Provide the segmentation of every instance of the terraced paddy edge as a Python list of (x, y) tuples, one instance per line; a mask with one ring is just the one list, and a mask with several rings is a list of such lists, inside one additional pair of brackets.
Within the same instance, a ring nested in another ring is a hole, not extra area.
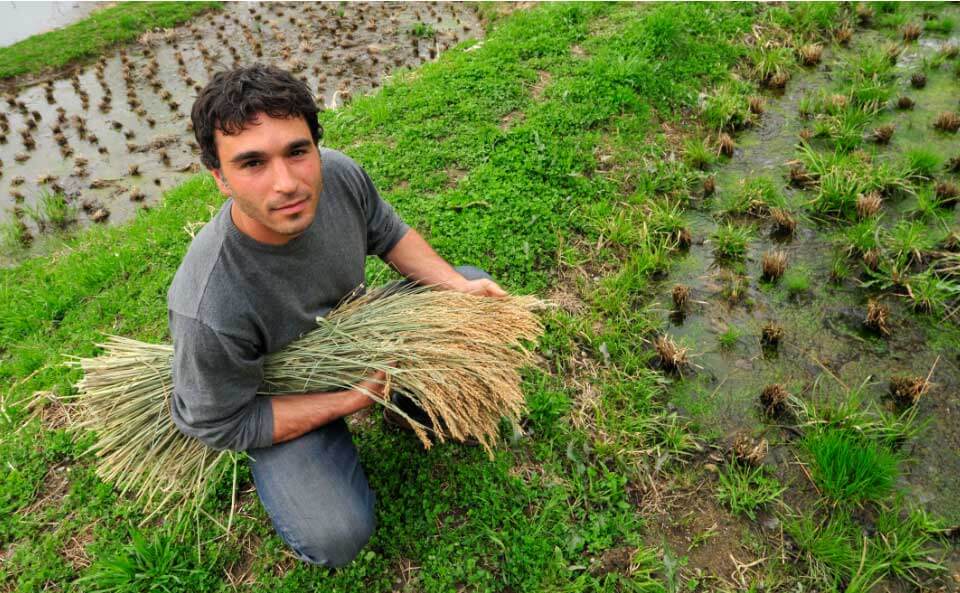
[(318, 104), (337, 109), (356, 94), (370, 91), (394, 73), (437, 59), (439, 54), (463, 40), (483, 38), (477, 13), (466, 5), (449, 3), (417, 4), (229, 3), (179, 26), (156, 12), (173, 11), (184, 16), (205, 6), (160, 5), (151, 10), (122, 6), (105, 10), (124, 10), (115, 18), (135, 22), (148, 17), (158, 25), (116, 47), (111, 43), (95, 62), (35, 80), (8, 84), (0, 117), (0, 266), (44, 251), (44, 238), (96, 224), (124, 223), (141, 211), (158, 205), (163, 191), (197, 174), (199, 149), (193, 138), (188, 110), (201, 86), (217, 69), (257, 61), (273, 62), (295, 73), (315, 92)]
[(140, 3), (128, 2), (99, 9), (81, 21), (53, 31), (33, 36), (7, 47), (0, 48), (0, 84), (14, 77), (35, 77), (99, 54), (116, 44), (133, 40), (144, 31), (157, 27), (165, 28), (177, 25), (192, 18), (200, 13), (221, 8), (221, 2), (148, 2)]
[[(160, 565), (192, 590), (612, 591), (619, 590), (869, 590), (878, 576), (884, 588), (954, 587), (938, 563), (953, 549), (936, 515), (909, 511), (917, 502), (891, 494), (891, 455), (833, 425), (822, 432), (784, 423), (786, 436), (747, 411), (730, 419), (710, 400), (730, 397), (721, 387), (703, 395), (695, 390), (730, 364), (692, 343), (700, 369), (688, 369), (680, 380), (658, 369), (652, 338), (678, 329), (664, 312), (674, 280), (691, 279), (695, 290), (682, 328), (702, 326), (700, 305), (739, 324), (741, 304), (727, 312), (696, 282), (712, 255), (697, 248), (715, 226), (713, 201), (702, 199), (702, 184), (715, 173), (719, 196), (736, 181), (725, 166), (696, 170), (686, 142), (703, 121), (713, 142), (712, 115), (697, 102), (751, 75), (755, 62), (739, 59), (761, 46), (755, 34), (785, 28), (822, 41), (850, 28), (856, 41), (855, 11), (836, 5), (551, 5), (512, 15), (480, 47), (456, 48), (437, 61), (387, 84), (379, 93), (322, 116), (327, 142), (363, 162), (390, 201), (452, 261), (483, 265), (512, 290), (545, 292), (564, 306), (548, 318), (543, 368), (530, 369), (524, 384), (531, 408), (522, 433), (509, 436), (494, 463), (478, 453), (449, 445), (421, 455), (412, 441), (383, 429), (377, 417), (353, 418), (358, 445), (379, 500), (378, 533), (359, 560), (333, 575), (292, 562), (268, 524), (243, 464), (238, 467), (239, 499), (229, 537), (215, 523), (229, 520), (230, 471), (204, 506), (209, 516), (196, 523), (137, 525), (144, 513), (97, 478), (82, 448), (94, 435), (72, 435), (54, 398), (30, 423), (22, 403), (37, 390), (68, 394), (73, 377), (59, 365), (64, 352), (88, 356), (100, 330), (156, 341), (166, 339), (163, 295), (190, 236), (221, 201), (209, 177), (197, 176), (167, 194), (161, 205), (122, 228), (98, 228), (70, 241), (69, 248), (0, 272), (0, 374), (8, 385), (0, 409), (0, 456), (12, 469), (0, 483), (0, 581), (10, 590), (95, 590), (111, 579), (136, 579), (112, 569), (125, 563), (146, 575)], [(813, 461), (837, 449), (877, 468), (866, 483), (886, 498), (857, 506), (828, 497), (848, 494), (849, 484)], [(777, 112), (788, 118), (793, 79), (781, 108), (771, 99), (758, 131), (778, 139)], [(750, 298), (782, 313), (796, 303), (749, 284)], [(935, 316), (915, 316), (916, 325), (934, 325), (933, 342), (952, 348), (953, 336)], [(736, 135), (731, 168), (749, 152), (751, 131)], [(921, 19), (921, 8), (891, 6), (876, 14)], [(802, 220), (795, 240), (831, 230)], [(675, 248), (685, 225), (694, 241), (686, 258)], [(747, 337), (723, 339), (749, 359)], [(811, 281), (798, 301), (817, 302), (820, 292)], [(753, 85), (736, 96), (736, 112), (745, 112)], [(789, 333), (779, 358), (793, 360)], [(908, 439), (907, 450), (914, 456), (923, 437)], [(798, 313), (800, 333), (813, 320)], [(726, 442), (739, 425), (747, 434)], [(925, 397), (916, 413), (926, 418)], [(711, 333), (705, 325), (690, 338)]]

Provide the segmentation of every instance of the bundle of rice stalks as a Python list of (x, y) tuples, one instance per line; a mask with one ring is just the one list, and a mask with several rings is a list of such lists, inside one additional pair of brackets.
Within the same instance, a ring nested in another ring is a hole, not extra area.
[[(341, 304), (325, 318), (318, 318), (318, 327), (280, 351), (266, 357), (260, 396), (352, 389), (378, 371), (387, 373), (387, 393), (392, 387), (405, 394), (424, 410), (434, 427), (441, 427), (456, 441), (477, 440), (491, 456), (502, 418), (517, 422), (525, 406), (518, 369), (534, 361), (534, 354), (523, 344), (540, 336), (543, 327), (534, 312), (546, 304), (534, 297), (483, 298), (450, 291), (437, 291), (421, 288), (376, 290)], [(170, 416), (172, 346), (146, 343), (109, 335), (102, 355), (88, 359), (74, 358), (66, 364), (82, 368), (84, 375), (67, 404), (79, 413), (77, 427), (96, 431), (100, 437), (90, 450), (98, 456), (97, 474), (124, 492), (129, 492), (154, 513), (187, 508), (201, 500), (209, 485), (226, 467), (231, 452), (214, 450), (178, 431)], [(368, 396), (408, 421), (425, 447), (430, 447), (429, 428), (415, 421), (390, 401), (367, 392)], [(435, 432), (436, 439), (444, 441), (443, 431)]]

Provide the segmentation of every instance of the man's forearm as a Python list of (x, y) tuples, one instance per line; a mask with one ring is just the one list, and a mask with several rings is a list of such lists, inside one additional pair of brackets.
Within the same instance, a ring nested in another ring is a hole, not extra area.
[(457, 290), (465, 281), (464, 277), (460, 274), (425, 241), (412, 227), (395, 246), (384, 255), (383, 259), (403, 275), (414, 282), (424, 285), (437, 285)]
[(271, 397), (273, 416), (273, 443), (276, 444), (296, 438), (319, 427), (371, 405), (372, 400), (358, 390), (345, 390), (336, 392), (282, 395)]

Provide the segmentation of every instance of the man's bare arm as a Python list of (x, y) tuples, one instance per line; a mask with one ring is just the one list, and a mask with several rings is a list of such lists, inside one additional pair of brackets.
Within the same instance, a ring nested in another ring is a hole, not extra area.
[[(281, 395), (271, 397), (273, 416), (273, 445), (298, 437), (321, 426), (375, 404), (373, 400), (358, 389), (335, 391), (337, 392)], [(369, 380), (362, 383), (357, 387), (363, 387), (382, 398), (384, 373), (379, 372)]]
[(435, 252), (432, 248), (414, 229), (410, 229), (396, 245), (383, 256), (384, 260), (407, 278), (422, 285), (436, 285), (461, 292), (483, 296), (501, 297), (506, 296), (506, 292), (490, 279), (468, 280), (461, 275), (443, 258)]

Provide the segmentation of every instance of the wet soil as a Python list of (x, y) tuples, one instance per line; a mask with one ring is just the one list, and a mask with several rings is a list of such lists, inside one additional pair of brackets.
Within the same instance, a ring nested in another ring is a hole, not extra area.
[[(960, 521), (960, 422), (960, 358), (956, 349), (960, 336), (957, 324), (912, 312), (905, 299), (889, 296), (882, 300), (890, 307), (894, 329), (886, 339), (863, 327), (868, 294), (853, 277), (834, 285), (829, 276), (833, 246), (830, 239), (842, 225), (801, 221), (793, 238), (774, 237), (770, 219), (738, 219), (756, 230), (741, 272), (750, 278), (745, 298), (733, 304), (723, 295), (730, 268), (715, 262), (709, 237), (720, 224), (709, 199), (687, 213), (694, 243), (659, 289), (658, 301), (669, 305), (674, 284), (690, 286), (693, 305), (684, 319), (664, 311), (667, 332), (691, 347), (701, 371), (675, 384), (673, 402), (696, 420), (705, 434), (722, 439), (739, 431), (771, 432), (769, 420), (764, 419), (758, 395), (766, 385), (783, 382), (796, 397), (819, 403), (834, 401), (850, 388), (866, 383), (866, 399), (890, 409), (887, 393), (890, 376), (900, 373), (924, 376), (932, 369), (933, 388), (920, 400), (918, 417), (929, 425), (921, 437), (908, 444), (902, 485), (912, 498), (949, 521)], [(717, 196), (734, 191), (742, 180), (764, 175), (778, 181), (795, 213), (811, 195), (789, 186), (787, 162), (797, 158), (798, 132), (810, 124), (799, 115), (799, 102), (805, 94), (830, 87), (839, 64), (848, 56), (880, 42), (879, 32), (859, 32), (850, 49), (826, 54), (822, 65), (794, 76), (783, 94), (766, 96), (767, 108), (758, 125), (738, 136), (735, 156), (716, 171)], [(938, 112), (957, 109), (960, 83), (950, 67), (931, 72), (925, 90), (910, 89), (909, 75), (948, 41), (956, 44), (959, 40), (925, 35), (918, 44), (910, 45), (898, 60), (902, 90), (917, 102), (913, 111), (886, 110), (869, 128), (889, 122), (897, 127), (890, 145), (877, 148), (877, 159), (897, 159), (906, 150), (921, 146), (949, 157), (960, 153), (960, 137), (937, 132), (930, 125)], [(762, 254), (775, 247), (788, 254), (788, 266), (807, 270), (810, 289), (792, 295), (783, 284), (760, 281)], [(777, 350), (764, 349), (760, 339), (762, 327), (772, 320), (785, 328), (785, 337)], [(916, 198), (906, 197), (886, 205), (885, 224), (894, 224)], [(722, 347), (719, 337), (732, 328), (740, 334), (732, 347)], [(960, 215), (954, 212), (949, 226), (960, 229)]]

